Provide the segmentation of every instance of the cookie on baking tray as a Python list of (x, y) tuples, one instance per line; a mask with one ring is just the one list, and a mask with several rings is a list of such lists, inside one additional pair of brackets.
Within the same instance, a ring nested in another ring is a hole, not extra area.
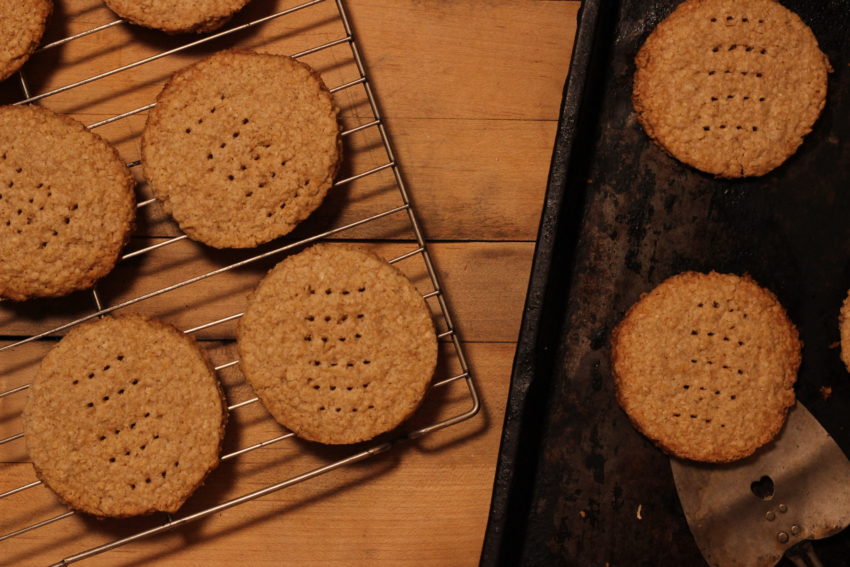
[(218, 463), (227, 410), (217, 379), (204, 351), (191, 338), (163, 322), (136, 316), (101, 319), (75, 328), (46, 355), (32, 384), (24, 414), (24, 432), (28, 450), (39, 478), (72, 508), (102, 517), (124, 517), (160, 511), (175, 512)]
[(840, 357), (850, 372), (850, 292), (849, 292), (843, 303), (840, 310), (839, 317), (840, 345)]
[(801, 346), (796, 328), (775, 296), (750, 278), (727, 274), (686, 272), (667, 279), (637, 302), (614, 331), (612, 339), (612, 364), (618, 401), (639, 431), (668, 453), (691, 460), (710, 462), (728, 462), (744, 458), (774, 438), (783, 426), (788, 409), (795, 403), (794, 385), (801, 358)]
[(0, 80), (6, 79), (21, 67), (28, 59), (38, 46), (44, 33), (47, 20), (52, 12), (53, 7), (52, 0), (18, 0), (0, 3)]
[(34, 106), (0, 106), (0, 297), (21, 300), (33, 297), (59, 296), (88, 287), (111, 270), (131, 232), (135, 211), (132, 176), (114, 148), (74, 119)]
[(827, 90), (827, 76), (831, 69), (812, 32), (798, 16), (773, 0), (686, 0), (653, 30), (637, 55), (633, 89), (633, 102), (639, 122), (650, 137), (669, 153), (684, 163), (717, 176), (730, 178), (763, 175), (781, 164), (796, 151), (823, 109)]
[(118, 15), (134, 24), (171, 33), (195, 32), (199, 33), (212, 31), (220, 27), (251, 0), (104, 0), (105, 4)]
[(291, 57), (242, 51), (224, 51), (175, 74), (162, 89), (142, 135), (142, 152), (145, 174), (155, 195), (189, 237), (218, 248), (252, 247), (288, 233), (320, 205), (332, 184), (341, 159), (340, 129), (332, 96), (313, 69)]
[(417, 409), (430, 383), (436, 365), (437, 345), (431, 315), (419, 291), (395, 268), (374, 255), (351, 246), (319, 244), (282, 261), (261, 281), (238, 325), (237, 337), (241, 368), (250, 384), (274, 418), (301, 438), (329, 444), (346, 444), (367, 440), (400, 424)]

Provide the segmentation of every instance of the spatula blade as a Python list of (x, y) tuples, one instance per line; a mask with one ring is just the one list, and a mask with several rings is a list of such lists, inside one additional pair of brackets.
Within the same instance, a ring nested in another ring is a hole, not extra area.
[(683, 509), (697, 544), (707, 562), (713, 567), (774, 567), (788, 548), (805, 539), (820, 539), (842, 531), (850, 522), (850, 461), (822, 426), (802, 404), (798, 403), (790, 412), (785, 427), (774, 441), (749, 458), (726, 465), (707, 464), (671, 459), (673, 475)]

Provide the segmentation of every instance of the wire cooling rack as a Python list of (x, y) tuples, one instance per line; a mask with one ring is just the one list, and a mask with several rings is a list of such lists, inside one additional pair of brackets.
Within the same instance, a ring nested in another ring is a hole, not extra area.
[[(14, 104), (47, 104), (56, 110), (107, 116), (88, 124), (118, 146), (137, 144), (140, 120), (155, 103), (114, 111), (132, 79), (110, 84), (113, 79), (128, 76), (139, 79), (133, 89), (149, 89), (151, 102), (163, 80), (172, 72), (217, 50), (237, 45), (286, 54), (307, 61), (322, 74), (341, 110), (347, 162), (326, 203), (289, 237), (252, 251), (206, 252), (177, 232), (141, 184), (138, 210), (144, 234), (165, 234), (148, 238), (134, 238), (115, 270), (92, 291), (62, 300), (35, 300), (34, 307), (0, 304), (6, 311), (0, 330), (0, 449), (11, 447), (23, 455), (24, 434), (20, 430), (20, 412), (37, 359), (68, 329), (85, 321), (118, 311), (137, 311), (166, 318), (202, 340), (233, 336), (229, 326), (243, 314), (233, 308), (265, 271), (289, 252), (321, 239), (355, 239), (377, 248), (414, 281), (431, 309), (442, 345), (437, 375), (423, 407), (443, 404), (451, 407), (431, 408), (410, 426), (370, 445), (357, 447), (274, 482), (189, 513), (155, 518), (153, 525), (65, 557), (54, 566), (71, 564), (138, 540), (182, 526), (387, 451), (402, 439), (413, 439), (471, 418), (479, 411), (478, 394), (400, 171), (342, 0), (311, 0), (234, 23), (218, 32), (188, 42), (131, 28), (121, 19), (86, 28), (42, 46), (36, 56), (45, 56), (48, 70), (63, 63), (56, 53), (71, 45), (80, 45), (80, 59), (97, 63), (97, 53), (109, 51), (109, 30), (122, 29), (132, 40), (168, 46), (146, 57), (56, 85), (44, 79), (35, 87), (30, 62), (19, 78), (24, 97)], [(219, 342), (201, 342), (209, 346), (214, 360), (226, 355), (215, 367), (226, 386), (231, 414), (259, 404), (238, 373), (238, 360)], [(4, 556), (3, 543), (75, 516), (73, 509), (44, 518), (27, 517), (11, 530), (0, 523), (0, 557)], [(224, 448), (223, 463), (280, 443), (294, 436), (273, 423), (265, 429), (276, 433), (254, 442)], [(32, 472), (33, 480), (0, 493), (0, 511), (5, 501), (12, 510), (16, 496), (31, 490), (47, 490)], [(465, 386), (459, 401), (449, 404), (434, 392), (459, 383)], [(228, 285), (207, 285), (223, 273), (238, 274), (241, 287), (231, 294)], [(179, 277), (164, 286), (176, 257), (180, 259)], [(145, 280), (156, 275), (154, 289), (145, 288)], [(142, 165), (137, 159), (127, 164), (136, 171)], [(118, 94), (100, 101), (102, 91)], [(36, 355), (20, 351), (37, 345)], [(303, 18), (308, 11), (317, 11), (314, 18)], [(232, 401), (241, 392), (245, 400)], [(178, 254), (161, 253), (180, 248)]]

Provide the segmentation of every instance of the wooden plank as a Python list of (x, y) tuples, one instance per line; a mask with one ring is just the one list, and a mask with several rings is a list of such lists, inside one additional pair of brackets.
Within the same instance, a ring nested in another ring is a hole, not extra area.
[[(465, 341), (516, 341), (530, 266), (532, 243), (478, 243), (474, 245), (448, 242), (432, 244), (430, 248), (452, 311)], [(267, 259), (179, 288), (121, 309), (119, 313), (140, 313), (161, 318), (185, 330), (243, 312), (248, 295), (267, 271), (284, 257), (282, 253)], [(212, 251), (185, 239), (123, 263), (98, 286), (103, 305), (116, 305), (231, 265), (256, 253), (241, 251)], [(25, 337), (52, 329), (93, 312), (93, 301), (89, 292), (81, 292), (65, 298), (0, 303), (0, 335)], [(421, 256), (417, 255), (396, 264), (425, 295), (434, 290)], [(417, 249), (414, 243), (380, 242), (360, 244), (390, 260)], [(230, 339), (234, 337), (235, 321), (198, 332), (197, 336), (206, 339)], [(439, 332), (446, 329), (437, 316), (437, 303), (432, 299), (428, 301), (434, 312)], [(144, 240), (132, 243), (133, 248), (157, 241)]]
[[(570, 48), (570, 35), (561, 22), (575, 17), (576, 2), (484, 2), (450, 5), (373, 1), (351, 3), (350, 8), (365, 58), (400, 159), (431, 239), (534, 240)], [(251, 32), (159, 60), (47, 98), (40, 102), (56, 111), (71, 113), (88, 125), (150, 103), (171, 73), (221, 48), (233, 45), (289, 54), (345, 36), (332, 1), (321, 5), (273, 20)], [(119, 25), (35, 55), (25, 69), (33, 93), (46, 92), (185, 44), (187, 39)], [(312, 217), (304, 230), (328, 229), (397, 205), (400, 201), (388, 172), (333, 191), (325, 204)], [(113, 15), (97, 1), (79, 0), (54, 17), (48, 41), (113, 21)], [(345, 163), (340, 179), (389, 162), (374, 128), (346, 137)], [(359, 76), (347, 45), (341, 45), (304, 58), (322, 72), (329, 86), (343, 85)], [(116, 146), (129, 163), (139, 159), (140, 136), (147, 113), (142, 113), (96, 130)], [(373, 120), (362, 87), (353, 87), (335, 94), (347, 129)], [(180, 233), (156, 204), (140, 211), (139, 234), (164, 237)], [(249, 21), (298, 2), (255, 2), (235, 22)], [(142, 167), (136, 167), (141, 201), (152, 196), (143, 182)], [(4, 84), (9, 101), (21, 97), (13, 80)], [(463, 10), (473, 11), (472, 26)], [(357, 237), (373, 237), (360, 230)]]

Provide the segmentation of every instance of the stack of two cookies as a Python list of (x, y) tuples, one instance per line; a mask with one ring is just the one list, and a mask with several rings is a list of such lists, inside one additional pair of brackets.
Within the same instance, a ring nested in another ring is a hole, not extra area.
[[(89, 322), (71, 331), (42, 361), (24, 413), (25, 437), (38, 476), (72, 507), (98, 516), (122, 517), (158, 511), (175, 512), (218, 463), (227, 413), (220, 386), (204, 350), (186, 335), (159, 321), (132, 316)], [(396, 427), (414, 412), (424, 397), (436, 365), (437, 343), (429, 310), (415, 287), (396, 269), (374, 255), (349, 246), (317, 245), (283, 261), (260, 283), (239, 325), (238, 342), (242, 371), (268, 410), (279, 422), (304, 439), (331, 444), (362, 442)]]
[[(612, 336), (612, 365), (619, 402), (637, 428), (661, 448), (675, 456), (705, 462), (727, 462), (745, 458), (774, 438), (783, 426), (788, 409), (795, 403), (794, 385), (801, 357), (798, 333), (775, 296), (748, 277), (690, 272), (668, 278), (631, 308)], [(632, 98), (638, 122), (654, 142), (685, 164), (719, 177), (732, 178), (765, 175), (779, 166), (800, 147), (824, 107), (830, 66), (810, 28), (795, 14), (773, 0), (685, 0), (655, 28), (637, 54)]]

